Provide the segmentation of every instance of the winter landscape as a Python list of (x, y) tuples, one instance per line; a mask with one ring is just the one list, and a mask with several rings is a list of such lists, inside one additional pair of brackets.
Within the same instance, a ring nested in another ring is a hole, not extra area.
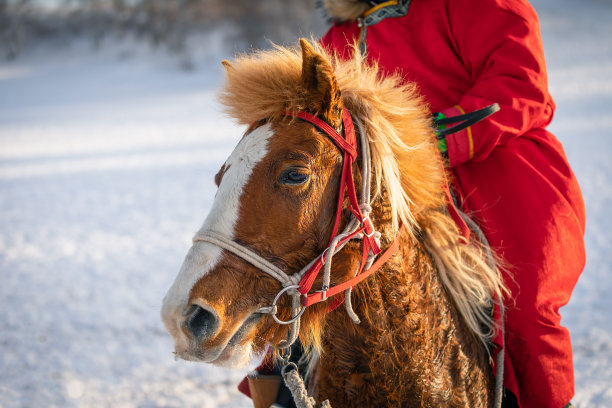
[[(107, 42), (95, 51), (86, 40), (59, 47), (33, 45), (14, 61), (0, 60), (0, 407), (248, 407), (252, 403), (235, 389), (245, 373), (173, 360), (173, 345), (159, 318), (162, 297), (176, 275), (194, 234), (206, 216), (215, 191), (213, 177), (244, 131), (221, 113), (214, 95), (222, 78), (221, 59), (232, 57), (216, 36), (191, 41), (193, 63), (187, 71), (175, 57), (131, 41)], [(562, 310), (564, 323), (572, 334), (576, 375), (576, 407), (612, 407), (612, 251), (607, 247), (612, 241), (612, 185), (612, 4), (607, 0), (533, 0), (533, 4), (540, 15), (551, 90), (558, 107), (551, 129), (561, 140), (583, 190), (587, 211), (587, 264), (570, 303)]]

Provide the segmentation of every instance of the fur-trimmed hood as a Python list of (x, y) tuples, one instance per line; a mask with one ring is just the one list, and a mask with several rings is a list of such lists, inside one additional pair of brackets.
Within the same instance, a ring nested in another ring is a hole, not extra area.
[(350, 21), (355, 20), (367, 10), (373, 6), (368, 1), (360, 0), (323, 0), (323, 4), (328, 14), (332, 19), (342, 21)]

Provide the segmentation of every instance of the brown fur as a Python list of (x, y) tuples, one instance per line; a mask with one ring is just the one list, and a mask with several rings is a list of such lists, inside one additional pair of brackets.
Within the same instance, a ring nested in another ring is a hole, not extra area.
[[(235, 239), (290, 273), (298, 270), (325, 249), (330, 238), (342, 158), (337, 148), (309, 124), (284, 117), (282, 112), (304, 110), (320, 115), (335, 126), (340, 123), (339, 112), (343, 105), (366, 126), (372, 148), (376, 186), (372, 220), (383, 236), (382, 245), (387, 247), (402, 221), (408, 228), (401, 237), (401, 249), (380, 271), (354, 288), (353, 305), (362, 323), (356, 326), (340, 308), (328, 314), (326, 302), (312, 306), (303, 314), (300, 338), (305, 346), (320, 349), (321, 358), (314, 385), (319, 399), (330, 399), (333, 407), (441, 406), (490, 407), (492, 375), (482, 341), (487, 338), (473, 324), (491, 325), (475, 311), (485, 303), (485, 296), (503, 290), (497, 277), (482, 263), (477, 247), (462, 244), (457, 230), (445, 210), (444, 171), (433, 140), (427, 111), (412, 85), (401, 86), (398, 78), (379, 79), (376, 67), (366, 66), (361, 58), (343, 64), (301, 40), (302, 53), (282, 48), (241, 58), (226, 66), (228, 79), (221, 97), (229, 112), (245, 125), (264, 118), (271, 124), (275, 135), (269, 144), (269, 153), (255, 168), (242, 196)], [(276, 344), (286, 336), (286, 326), (279, 326), (269, 317), (253, 314), (259, 307), (270, 305), (281, 284), (237, 257), (226, 253), (211, 272), (201, 278), (191, 290), (190, 302), (201, 299), (214, 308), (222, 321), (219, 330), (200, 344), (200, 348), (217, 347), (229, 341), (230, 345), (252, 344), (254, 352), (263, 352), (267, 343)], [(351, 277), (360, 257), (360, 246), (354, 242), (334, 257), (331, 284), (337, 284)], [(277, 181), (286, 168), (296, 168), (310, 176), (304, 185), (285, 185)], [(282, 317), (288, 318), (287, 297), (282, 298)], [(220, 184), (226, 169), (221, 169), (215, 180)], [(355, 168), (357, 186), (361, 173)], [(320, 276), (313, 288), (321, 286)]]
[(320, 400), (329, 399), (333, 407), (410, 407), (414, 406), (435, 407), (491, 407), (493, 378), (484, 348), (466, 328), (442, 287), (431, 259), (420, 243), (405, 238), (402, 243), (402, 253), (373, 277), (354, 289), (353, 302), (355, 310), (361, 320), (361, 325), (355, 325), (344, 312), (332, 313), (327, 319), (317, 385), (317, 395)]

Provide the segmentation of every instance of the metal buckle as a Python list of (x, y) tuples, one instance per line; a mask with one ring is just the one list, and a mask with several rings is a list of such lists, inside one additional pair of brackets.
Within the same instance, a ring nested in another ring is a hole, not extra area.
[(279, 324), (283, 325), (290, 324), (294, 322), (301, 317), (306, 308), (305, 306), (301, 306), (301, 309), (296, 316), (287, 321), (283, 321), (279, 319), (276, 315), (277, 309), (276, 304), (281, 295), (287, 291), (293, 289), (298, 289), (301, 287), (298, 285), (290, 285), (281, 289), (275, 297), (272, 303), (271, 307), (274, 308), (274, 314), (272, 314), (273, 319)]
[(325, 301), (327, 298), (327, 294), (326, 294), (329, 289), (329, 287), (328, 285), (324, 285), (321, 290), (315, 292), (318, 293), (322, 293), (323, 295), (322, 299), (319, 301)]
[[(361, 223), (364, 227), (364, 235), (369, 238), (371, 238), (375, 233), (376, 232), (373, 224), (370, 218), (370, 216), (368, 213), (361, 221)], [(369, 224), (371, 228), (372, 231), (369, 235), (365, 230), (365, 224), (366, 220), (369, 221)]]
[(291, 356), (291, 346), (287, 346), (289, 347), (285, 347), (279, 348), (279, 356), (283, 361), (285, 366), (286, 365), (290, 362), (289, 361)]

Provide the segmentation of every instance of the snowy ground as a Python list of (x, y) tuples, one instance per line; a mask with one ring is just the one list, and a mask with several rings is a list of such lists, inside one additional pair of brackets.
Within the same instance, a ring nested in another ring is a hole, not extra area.
[[(92, 54), (81, 45), (69, 50), (33, 51), (13, 63), (0, 62), (0, 407), (92, 406), (99, 407), (248, 407), (250, 402), (234, 390), (242, 374), (205, 365), (173, 361), (171, 341), (158, 318), (161, 299), (177, 272), (192, 235), (206, 215), (214, 191), (212, 177), (242, 132), (220, 114), (213, 95), (221, 75), (218, 50), (211, 57), (200, 52), (196, 71), (182, 72), (174, 60), (145, 50), (113, 46)], [(612, 407), (612, 257), (607, 245), (612, 241), (612, 222), (606, 210), (612, 206), (612, 188), (607, 180), (612, 176), (612, 24), (612, 5), (606, 0), (540, 0), (533, 2), (540, 13), (552, 91), (559, 108), (551, 128), (563, 142), (584, 192), (588, 215), (587, 237), (588, 263), (570, 303), (564, 310), (564, 322), (572, 331), (576, 371), (576, 404), (580, 407)]]
[(564, 144), (567, 154), (581, 185), (585, 199), (587, 214), (587, 264), (569, 304), (562, 311), (564, 324), (569, 328), (572, 335), (576, 381), (576, 395), (573, 402), (582, 407), (612, 407), (612, 397), (612, 289), (612, 220), (609, 215), (612, 204), (612, 187), (609, 180), (612, 175), (612, 71), (612, 4), (606, 0), (590, 0), (577, 3), (564, 0), (538, 1), (544, 43), (549, 71), (550, 88), (558, 107), (551, 129)]

